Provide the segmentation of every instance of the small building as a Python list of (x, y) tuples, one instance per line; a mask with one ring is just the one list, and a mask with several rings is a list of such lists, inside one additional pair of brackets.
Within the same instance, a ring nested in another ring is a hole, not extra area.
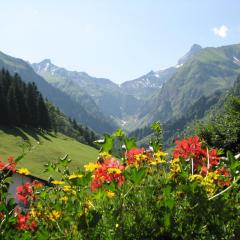
[(36, 180), (40, 183), (41, 183), (46, 186), (50, 185), (49, 184), (49, 182), (45, 180), (32, 175), (28, 175), (20, 174), (16, 172), (12, 172), (11, 181), (9, 184), (8, 190), (8, 194), (7, 201), (12, 198), (16, 200), (15, 201), (16, 205), (18, 205), (22, 207), (26, 207), (16, 196), (17, 190), (16, 190), (18, 186), (23, 185), (23, 184), (28, 182), (31, 183), (35, 180)]

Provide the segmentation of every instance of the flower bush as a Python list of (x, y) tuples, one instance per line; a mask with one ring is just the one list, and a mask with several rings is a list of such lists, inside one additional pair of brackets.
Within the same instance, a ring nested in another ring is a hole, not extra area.
[[(105, 135), (104, 141), (100, 142), (101, 148), (97, 162), (93, 162), (71, 172), (68, 167), (70, 161), (67, 156), (54, 163), (48, 162), (45, 171), (49, 173), (49, 185), (45, 186), (36, 181), (18, 186), (15, 196), (24, 203), (25, 208), (14, 206), (14, 202), (7, 199), (6, 189), (8, 176), (11, 171), (15, 171), (15, 164), (13, 159), (6, 165), (0, 163), (1, 168), (0, 209), (0, 239), (30, 239), (190, 239), (240, 239), (240, 211), (239, 176), (240, 164), (230, 152), (226, 158), (220, 156), (218, 149), (210, 149), (196, 136), (176, 142), (172, 157), (166, 153), (162, 151), (159, 139), (151, 142), (152, 149), (137, 148), (133, 139), (128, 139), (122, 131), (119, 130), (112, 135)], [(58, 179), (52, 179), (54, 172), (62, 177)], [(23, 174), (29, 172), (24, 168)]]

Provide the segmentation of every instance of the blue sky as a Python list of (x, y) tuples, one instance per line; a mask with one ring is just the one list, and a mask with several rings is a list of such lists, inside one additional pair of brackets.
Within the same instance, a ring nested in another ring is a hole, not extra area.
[(240, 20), (239, 16), (240, 0), (167, 0), (61, 0), (8, 0), (0, 2), (0, 27), (1, 31), (0, 44), (0, 51), (33, 62), (38, 62), (48, 57), (57, 65), (72, 70), (84, 71), (93, 76), (109, 78), (118, 83), (136, 78), (152, 70), (158, 70), (175, 64), (180, 57), (185, 54), (194, 43), (198, 43), (204, 47), (209, 46), (221, 46), (240, 42)]

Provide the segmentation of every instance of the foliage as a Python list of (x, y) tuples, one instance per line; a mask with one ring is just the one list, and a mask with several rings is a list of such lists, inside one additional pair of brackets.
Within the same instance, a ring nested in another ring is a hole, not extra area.
[(16, 73), (13, 78), (8, 71), (2, 70), (0, 72), (0, 106), (2, 117), (1, 115), (0, 123), (1, 125), (10, 126), (24, 126), (47, 129), (51, 129), (51, 123), (49, 118), (49, 114), (45, 103), (41, 94), (34, 83), (25, 84)]
[[(239, 175), (240, 165), (232, 154), (228, 153), (228, 161), (220, 158), (216, 149), (210, 149), (196, 136), (178, 141), (172, 157), (168, 157), (159, 147), (157, 151), (136, 148), (133, 140), (129, 140), (125, 134), (120, 129), (111, 135), (105, 135), (104, 139), (98, 142), (101, 146), (98, 161), (94, 163), (90, 163), (72, 172), (68, 169), (69, 159), (65, 157), (53, 163), (49, 163), (46, 170), (51, 177), (56, 172), (61, 175), (61, 179), (50, 178), (48, 186), (43, 186), (35, 181), (18, 187), (18, 196), (24, 207), (14, 208), (12, 201), (6, 201), (7, 195), (4, 191), (10, 172), (9, 165), (2, 164), (0, 170), (2, 174), (1, 180), (0, 236), (4, 239), (30, 239), (190, 239), (239, 239), (240, 235), (239, 220), (240, 207), (239, 202)], [(155, 129), (159, 133), (161, 128), (157, 124)], [(17, 169), (23, 173), (27, 173), (26, 169)]]
[(196, 130), (197, 132), (209, 145), (218, 147), (218, 148), (222, 147), (225, 151), (230, 150), (234, 152), (240, 152), (240, 97), (234, 96), (230, 96), (227, 100), (224, 107), (224, 111), (219, 111), (211, 116), (207, 121), (198, 124)]
[(52, 127), (55, 133), (58, 132), (63, 133), (63, 134), (73, 138), (82, 143), (92, 146), (96, 148), (97, 147), (94, 143), (94, 142), (97, 138), (97, 136), (92, 130), (87, 127), (82, 126), (81, 124), (77, 123), (75, 119), (68, 118), (65, 114), (64, 114), (57, 108), (49, 102), (47, 102), (47, 107), (49, 112), (49, 116), (50, 118), (52, 123)]

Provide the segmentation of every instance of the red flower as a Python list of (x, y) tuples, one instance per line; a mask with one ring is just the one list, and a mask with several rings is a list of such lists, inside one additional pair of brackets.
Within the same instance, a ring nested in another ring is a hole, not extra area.
[(124, 168), (124, 166), (123, 165), (119, 163), (119, 161), (113, 158), (109, 158), (111, 159), (105, 159), (104, 161), (99, 168), (94, 171), (93, 179), (91, 185), (91, 190), (93, 191), (97, 188), (102, 188), (103, 184), (106, 183), (116, 182), (121, 187), (124, 181), (124, 176), (122, 175), (122, 171)]
[(17, 190), (16, 197), (25, 204), (28, 204), (30, 198), (34, 196), (32, 196), (33, 194), (32, 185), (28, 182), (22, 185), (18, 186), (16, 190)]
[(227, 187), (230, 186), (230, 180), (231, 180), (229, 171), (227, 170), (229, 169), (224, 168), (220, 168), (217, 170), (218, 174), (220, 174), (222, 177), (222, 179), (218, 181), (219, 186), (223, 187)]
[(186, 159), (190, 157), (199, 157), (202, 153), (201, 143), (199, 137), (197, 136), (192, 137), (194, 138), (189, 137), (188, 139), (184, 139), (181, 141), (177, 140), (176, 143), (177, 146), (175, 147), (173, 155), (175, 159), (181, 156), (182, 158)]
[(127, 163), (129, 164), (133, 164), (136, 160), (136, 156), (140, 154), (143, 154), (144, 152), (144, 148), (138, 149), (139, 148), (134, 148), (130, 150), (127, 152)]
[(176, 141), (177, 146), (175, 147), (173, 155), (175, 159), (176, 158), (181, 157), (185, 159), (193, 159), (194, 165), (194, 170), (200, 170), (201, 168), (201, 173), (205, 175), (206, 175), (209, 170), (210, 169), (214, 166), (218, 166), (220, 158), (217, 154), (217, 150), (215, 149), (210, 149), (208, 152), (207, 148), (203, 148), (199, 138), (198, 136), (194, 136), (193, 138), (189, 137), (188, 139), (184, 139), (181, 141)]
[(2, 170), (7, 169), (13, 171), (11, 172), (16, 172), (16, 167), (15, 169), (16, 165), (16, 161), (15, 163), (14, 160), (12, 156), (9, 156), (8, 159), (8, 164), (1, 162), (0, 163), (0, 170)]
[(20, 230), (30, 230), (35, 231), (36, 227), (36, 223), (35, 221), (30, 219), (30, 215), (28, 212), (26, 215), (20, 214), (17, 215), (17, 221), (16, 228)]

